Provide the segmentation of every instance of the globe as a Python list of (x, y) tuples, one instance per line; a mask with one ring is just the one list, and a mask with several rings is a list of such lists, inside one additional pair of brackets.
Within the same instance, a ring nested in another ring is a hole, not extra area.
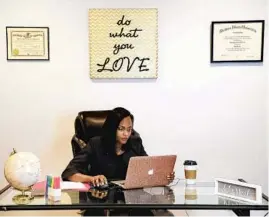
[(5, 177), (8, 182), (12, 187), (21, 191), (22, 191), (22, 195), (18, 195), (15, 199), (17, 203), (22, 203), (20, 204), (26, 203), (27, 200), (28, 202), (27, 196), (28, 197), (24, 192), (28, 190), (39, 180), (40, 174), (40, 162), (37, 156), (30, 152), (18, 152), (14, 151), (9, 157), (5, 163), (4, 169), (4, 173)]

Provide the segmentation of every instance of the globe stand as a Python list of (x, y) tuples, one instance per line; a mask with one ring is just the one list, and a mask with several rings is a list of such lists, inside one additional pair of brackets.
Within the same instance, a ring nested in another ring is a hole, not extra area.
[(26, 205), (30, 203), (33, 199), (33, 197), (29, 195), (25, 194), (25, 191), (22, 191), (22, 194), (15, 195), (12, 199), (15, 204), (20, 205)]

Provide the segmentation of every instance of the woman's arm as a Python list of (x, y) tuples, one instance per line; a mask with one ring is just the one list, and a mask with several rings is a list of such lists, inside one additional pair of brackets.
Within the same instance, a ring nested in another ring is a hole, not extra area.
[(68, 177), (69, 182), (70, 181), (77, 182), (87, 182), (91, 183), (93, 179), (93, 177), (88, 175), (85, 175), (80, 173), (76, 173)]
[(131, 140), (129, 146), (130, 144), (128, 151), (126, 151), (123, 155), (123, 160), (126, 166), (128, 166), (129, 161), (131, 157), (140, 156), (148, 156), (148, 155), (145, 150), (142, 143), (142, 138), (141, 140), (140, 136), (136, 136), (132, 138), (130, 138)]
[(90, 163), (90, 159), (92, 156), (92, 150), (89, 144), (79, 152), (69, 163), (66, 168), (63, 172), (62, 175), (62, 179), (65, 180), (83, 182), (87, 182), (90, 178), (90, 176), (83, 174), (87, 174), (87, 168), (89, 167)]
[(90, 183), (94, 185), (101, 185), (106, 183), (107, 181), (105, 176), (101, 175), (94, 176), (86, 175), (88, 172), (88, 168), (90, 168), (91, 160), (93, 157), (93, 148), (89, 142), (88, 145), (84, 148), (71, 160), (66, 168), (63, 172), (62, 175), (62, 179), (65, 180), (76, 182), (81, 182)]
[(105, 176), (101, 175), (93, 176), (85, 175), (80, 173), (77, 173), (73, 174), (73, 175), (69, 177), (69, 181), (78, 182), (82, 182), (86, 183), (84, 182), (90, 183), (94, 186), (97, 186), (107, 184), (107, 180)]
[(140, 148), (139, 152), (140, 156), (148, 156), (148, 154), (146, 152), (142, 143), (142, 139), (140, 137)]
[(138, 156), (148, 156), (148, 155), (145, 150), (143, 144), (141, 137), (139, 136), (140, 137), (136, 137), (134, 140), (133, 145), (133, 149), (136, 153)]

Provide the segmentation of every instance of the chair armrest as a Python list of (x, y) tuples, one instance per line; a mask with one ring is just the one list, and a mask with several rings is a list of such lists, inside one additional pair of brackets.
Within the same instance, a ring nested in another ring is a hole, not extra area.
[(87, 145), (84, 141), (80, 139), (79, 139), (75, 134), (72, 138), (71, 142), (73, 155), (74, 156), (81, 151), (81, 149), (85, 148)]

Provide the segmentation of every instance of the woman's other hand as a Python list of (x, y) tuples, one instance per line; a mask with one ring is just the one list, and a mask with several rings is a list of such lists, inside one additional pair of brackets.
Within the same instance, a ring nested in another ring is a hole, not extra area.
[(169, 182), (169, 183), (173, 182), (173, 181), (175, 178), (175, 172), (170, 173), (168, 176), (167, 174), (167, 178)]

